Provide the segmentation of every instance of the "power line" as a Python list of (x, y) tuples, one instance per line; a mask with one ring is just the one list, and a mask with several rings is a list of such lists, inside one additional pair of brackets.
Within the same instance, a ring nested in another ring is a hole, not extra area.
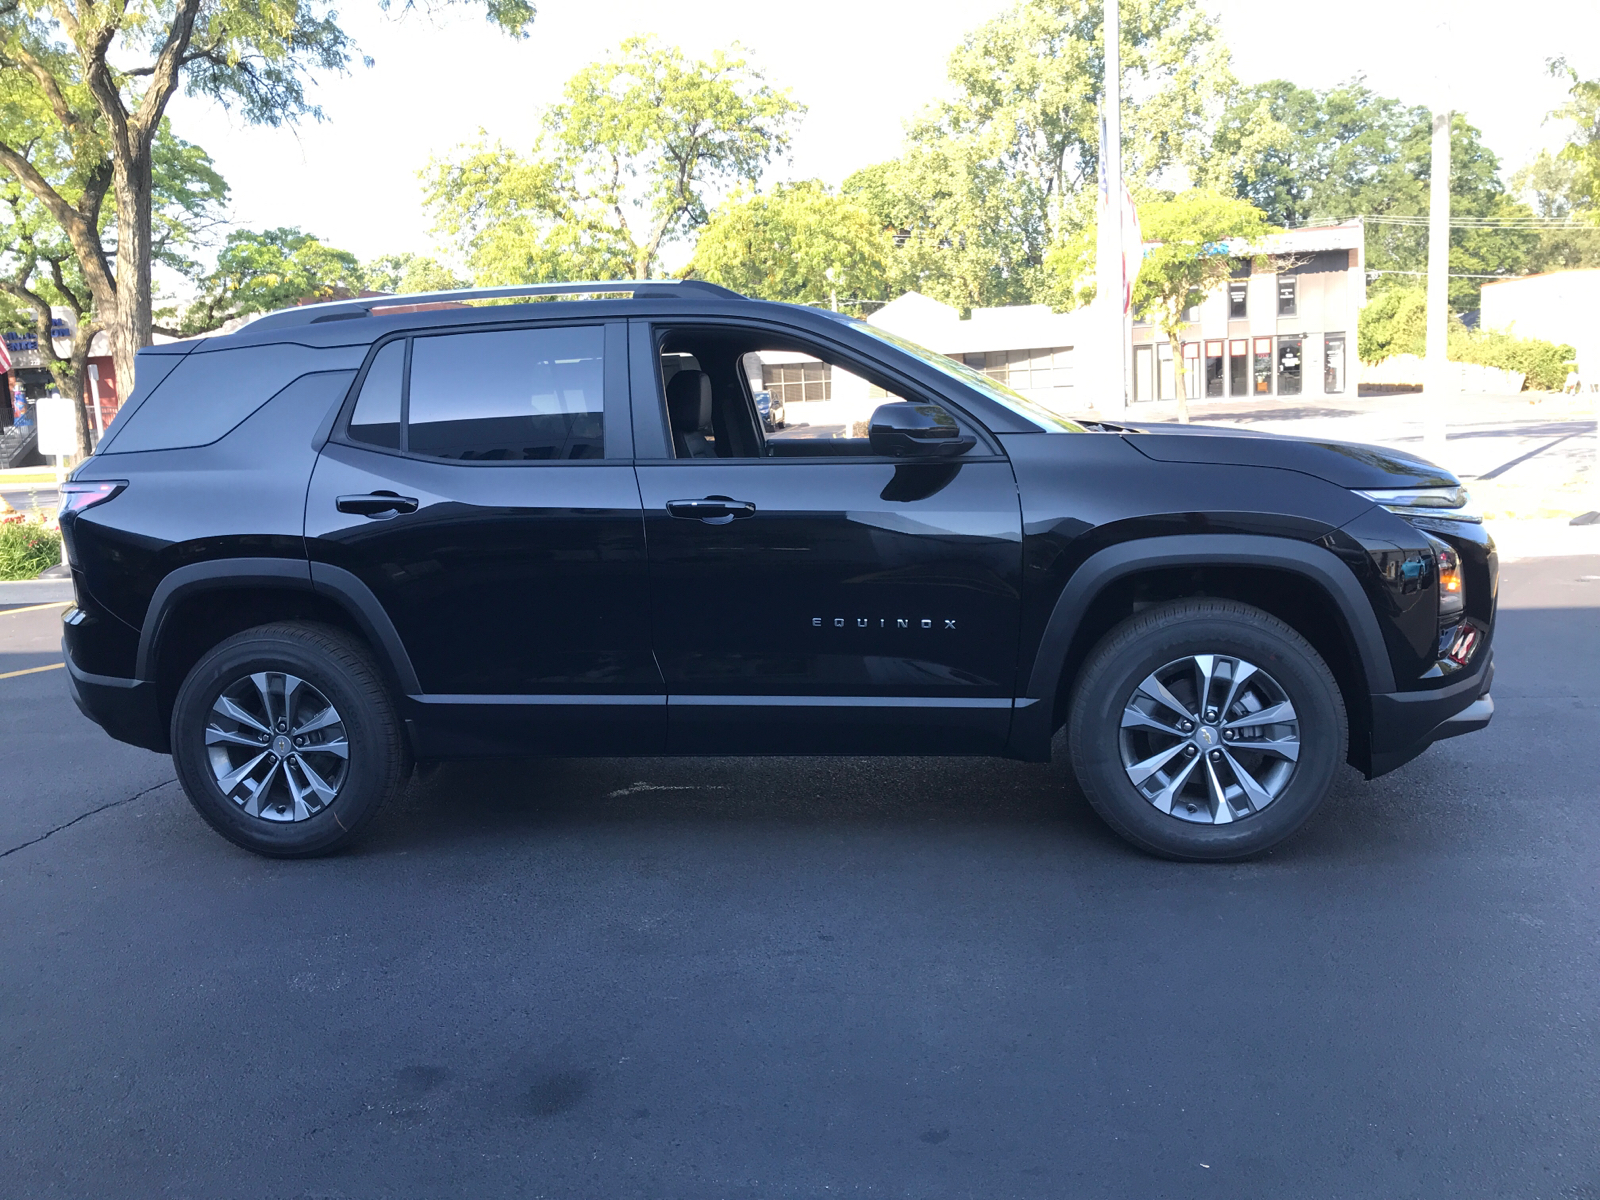
[[(1450, 221), (1451, 228), (1478, 229), (1528, 230), (1532, 231), (1561, 230), (1600, 232), (1600, 224), (1570, 218), (1516, 217), (1481, 217), (1457, 216)], [(1401, 215), (1373, 214), (1355, 217), (1318, 219), (1297, 228), (1320, 228), (1356, 220), (1379, 225), (1425, 228), (1429, 225), (1429, 217), (1425, 215)]]
[[(1518, 278), (1518, 276), (1506, 275), (1449, 273), (1447, 278), (1460, 279), (1480, 279), (1503, 280)], [(1418, 271), (1394, 269), (1385, 269), (1367, 268), (1366, 273), (1371, 274), (1397, 274), (1413, 276), (1427, 276), (1427, 271)]]

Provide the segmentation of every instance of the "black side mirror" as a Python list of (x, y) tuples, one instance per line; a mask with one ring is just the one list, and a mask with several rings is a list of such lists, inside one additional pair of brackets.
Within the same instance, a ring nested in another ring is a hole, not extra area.
[(879, 406), (873, 413), (869, 425), (869, 441), (874, 455), (897, 457), (929, 457), (942, 458), (959, 456), (976, 446), (976, 438), (962, 433), (954, 417), (938, 405), (906, 402), (894, 402)]

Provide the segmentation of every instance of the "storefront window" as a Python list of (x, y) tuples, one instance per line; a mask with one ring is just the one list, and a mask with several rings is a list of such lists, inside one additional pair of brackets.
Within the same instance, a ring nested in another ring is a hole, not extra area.
[(1185, 395), (1187, 399), (1196, 399), (1200, 397), (1202, 384), (1201, 369), (1200, 342), (1190, 342), (1183, 345), (1184, 363)]
[(1229, 292), (1229, 319), (1243, 319), (1247, 317), (1247, 300), (1248, 284), (1247, 280), (1231, 280), (1228, 286)]
[(1271, 339), (1263, 337), (1253, 339), (1253, 367), (1254, 391), (1257, 396), (1271, 395), (1272, 390), (1272, 372)]
[(1278, 396), (1301, 395), (1302, 341), (1301, 337), (1279, 337), (1278, 342), (1277, 375), (1278, 379)]
[(1345, 336), (1341, 334), (1328, 334), (1325, 339), (1324, 391), (1329, 394), (1342, 394), (1345, 389)]
[(1297, 313), (1297, 277), (1280, 275), (1278, 279), (1278, 317), (1295, 317)]
[(1205, 363), (1205, 375), (1206, 383), (1205, 394), (1207, 398), (1224, 396), (1224, 374), (1223, 343), (1219, 341), (1207, 341), (1205, 345), (1206, 358)]
[(1249, 395), (1249, 384), (1250, 364), (1248, 351), (1249, 344), (1247, 339), (1236, 339), (1229, 342), (1229, 395), (1240, 397)]

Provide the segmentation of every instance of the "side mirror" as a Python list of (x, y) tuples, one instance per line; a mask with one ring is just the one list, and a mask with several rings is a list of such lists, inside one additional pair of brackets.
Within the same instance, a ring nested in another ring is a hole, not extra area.
[(869, 443), (874, 455), (900, 457), (945, 458), (958, 456), (975, 447), (976, 438), (962, 433), (954, 417), (937, 404), (894, 402), (879, 406), (873, 413), (869, 423)]

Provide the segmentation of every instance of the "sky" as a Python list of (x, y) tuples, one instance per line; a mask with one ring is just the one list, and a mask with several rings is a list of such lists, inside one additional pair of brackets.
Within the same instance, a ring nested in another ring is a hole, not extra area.
[[(327, 120), (290, 129), (251, 128), (213, 104), (178, 95), (169, 110), (176, 133), (205, 147), (232, 188), (232, 220), (240, 227), (297, 226), (364, 259), (398, 251), (435, 252), (416, 174), (429, 159), (485, 132), (523, 150), (532, 142), (540, 107), (557, 99), (565, 79), (633, 33), (651, 33), (697, 57), (737, 40), (772, 81), (809, 107), (787, 162), (775, 165), (766, 180), (818, 177), (836, 184), (853, 170), (897, 153), (904, 123), (942, 90), (946, 58), (965, 32), (1010, 6), (1008, 0), (900, 0), (811, 0), (795, 5), (707, 0), (672, 5), (638, 0), (540, 0), (530, 38), (512, 42), (467, 6), (441, 16), (381, 14), (373, 0), (356, 0), (343, 9), (346, 23), (373, 67), (353, 63), (349, 76), (324, 77), (311, 93)], [(1547, 58), (1564, 53), (1584, 77), (1600, 76), (1600, 5), (1591, 0), (1455, 0), (1353, 0), (1307, 9), (1268, 0), (1211, 0), (1243, 83), (1283, 77), (1319, 89), (1363, 73), (1375, 91), (1425, 105), (1440, 93), (1478, 127), (1509, 172), (1566, 136), (1544, 116), (1563, 100), (1563, 90), (1544, 68)]]

